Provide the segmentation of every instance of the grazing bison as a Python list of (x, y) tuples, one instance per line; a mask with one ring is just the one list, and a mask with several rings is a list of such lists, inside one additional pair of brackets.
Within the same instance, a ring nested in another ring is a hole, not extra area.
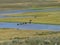
[(32, 22), (32, 20), (29, 20), (29, 24), (33, 23)]

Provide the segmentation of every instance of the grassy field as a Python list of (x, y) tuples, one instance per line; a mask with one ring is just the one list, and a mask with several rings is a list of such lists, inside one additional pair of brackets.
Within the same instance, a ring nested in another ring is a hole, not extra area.
[[(5, 28), (1, 28), (0, 31), (0, 45), (60, 45), (60, 31), (56, 31), (44, 30), (23, 30), (17, 29)], [(56, 8), (54, 7), (59, 8), (60, 8), (60, 0), (0, 0), (0, 11), (9, 10), (16, 10), (27, 9), (40, 10), (46, 9), (49, 8)], [(6, 15), (4, 15), (9, 17), (10, 16), (13, 18), (0, 18), (0, 22), (29, 22), (29, 20), (32, 20), (32, 23), (37, 23), (50, 24), (58, 24), (59, 26), (60, 22), (60, 11), (54, 11), (50, 12), (29, 12), (20, 14), (16, 14)], [(25, 18), (16, 18), (14, 17), (19, 17), (20, 16), (24, 17)], [(29, 16), (26, 18), (23, 16), (25, 16)], [(32, 17), (29, 17), (30, 16)]]
[(60, 11), (54, 11), (50, 12), (32, 12), (20, 14), (17, 14), (9, 15), (14, 17), (18, 16), (16, 17), (21, 16), (31, 16), (33, 17), (23, 18), (0, 18), (0, 22), (29, 22), (29, 20), (32, 20), (33, 23), (40, 23), (53, 24), (60, 24)]
[(24, 2), (26, 3), (4, 3), (0, 4), (0, 10), (10, 10), (11, 9), (15, 10), (18, 9), (16, 10), (23, 9), (31, 8), (31, 2), (27, 3), (29, 2)]
[(23, 30), (11, 29), (5, 28), (7, 29), (3, 28), (5, 29), (0, 29), (0, 40), (8, 40), (12, 38), (17, 37), (23, 38), (32, 37), (39, 36), (39, 35), (35, 33), (41, 33), (42, 35), (42, 32), (50, 32), (46, 30), (46, 31), (39, 30), (41, 31), (37, 30)]
[(32, 2), (27, 2), (25, 3), (12, 3), (0, 4), (0, 9), (1, 11), (6, 10), (16, 10), (27, 9), (31, 9), (38, 10), (36, 9), (41, 10), (47, 8), (53, 8), (58, 7), (59, 9), (60, 5), (56, 4), (58, 5), (48, 6), (50, 5), (44, 6), (46, 5), (40, 6), (41, 5), (36, 6), (38, 5), (33, 5)]
[(60, 33), (58, 32), (51, 31), (45, 30), (19, 30), (15, 29), (3, 28), (4, 29), (0, 29), (0, 40), (8, 40), (15, 37), (25, 38), (30, 37), (43, 37), (50, 36), (54, 37), (55, 35), (60, 36)]
[(54, 6), (59, 7), (60, 7), (60, 0), (14, 0), (16, 1), (12, 0), (0, 0), (0, 10), (4, 10), (13, 9), (22, 9), (33, 8), (33, 9), (43, 7), (54, 7), (52, 6), (56, 7)]
[(24, 3), (4, 3), (6, 4), (2, 3), (4, 4), (0, 4), (0, 9), (1, 11), (6, 10), (16, 10), (27, 9), (40, 10), (41, 10), (48, 8), (56, 8), (54, 7), (60, 8), (60, 6), (59, 5), (47, 6), (43, 6), (45, 5), (41, 6), (33, 5), (32, 2), (26, 2)]
[(60, 32), (59, 34), (60, 30), (59, 32), (57, 30), (57, 32), (45, 30), (22, 30), (18, 29), (20, 30), (15, 29), (5, 28), (1, 28), (0, 31), (0, 40), (8, 40), (12, 39), (16, 37), (22, 38), (22, 39), (30, 37), (45, 37), (50, 36), (54, 37), (57, 36), (55, 35), (60, 36)]
[[(3, 45), (37, 45), (42, 43), (42, 45), (44, 44), (45, 45), (46, 40), (45, 42), (46, 39), (47, 41), (47, 43), (51, 45), (55, 44), (54, 45), (56, 44), (54, 43), (59, 43), (60, 42), (59, 40), (60, 40), (59, 36), (60, 38), (60, 31), (58, 32), (45, 30), (21, 30), (13, 29), (3, 28), (5, 29), (0, 29), (0, 44)], [(59, 42), (57, 42), (58, 40)], [(56, 40), (57, 38), (57, 41)], [(33, 43), (32, 44), (32, 42), (33, 42)]]
[(16, 1), (12, 0), (0, 0), (0, 3), (16, 3), (20, 2), (18, 3), (25, 2), (36, 2), (34, 1), (38, 2), (42, 1), (40, 2), (47, 2), (45, 1), (50, 2), (60, 2), (60, 0), (14, 0)]

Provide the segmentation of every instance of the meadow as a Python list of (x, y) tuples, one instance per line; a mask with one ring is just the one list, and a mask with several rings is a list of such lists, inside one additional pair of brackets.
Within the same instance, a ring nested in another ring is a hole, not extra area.
[(17, 10), (21, 9), (19, 10), (24, 9), (31, 9), (29, 8), (36, 9), (40, 8), (38, 9), (42, 8), (41, 9), (43, 8), (44, 10), (44, 7), (60, 7), (60, 1), (58, 0), (50, 0), (52, 1), (48, 0), (49, 1), (45, 0), (31, 0), (33, 1), (29, 0), (14, 0), (16, 1), (12, 0), (0, 0), (0, 10), (12, 10), (13, 9), (14, 10), (19, 9)]
[[(16, 29), (12, 28), (14, 29), (10, 28), (0, 28), (0, 45), (60, 45), (60, 31), (56, 31), (46, 30), (26, 30)], [(29, 22), (29, 20), (32, 20), (32, 23), (36, 23), (37, 25), (37, 23), (42, 24), (58, 24), (59, 26), (60, 22), (60, 11), (53, 11), (49, 12), (30, 12), (19, 14), (15, 14), (3, 15), (7, 17), (7, 18), (0, 18), (0, 22)], [(60, 0), (51, 0), (53, 1), (47, 0), (49, 1), (45, 0), (31, 0), (33, 1), (29, 0), (0, 0), (0, 11), (9, 10), (19, 10), (26, 9), (39, 10), (43, 10), (49, 8), (60, 8)], [(22, 18), (18, 18), (19, 16), (24, 17)], [(11, 18), (8, 18), (9, 16)]]
[(15, 29), (3, 28), (1, 28), (0, 31), (0, 45), (56, 45), (54, 44), (60, 45), (59, 41), (60, 43), (60, 31), (56, 31), (58, 32), (54, 31), (42, 30), (22, 30), (18, 29), (20, 30)]
[[(60, 24), (60, 11), (54, 11), (50, 12), (30, 12), (19, 14), (15, 14), (7, 15), (5, 16), (10, 16), (12, 18), (0, 18), (0, 22), (29, 22), (29, 20), (32, 20), (32, 23), (37, 23), (50, 24)], [(17, 17), (21, 16), (24, 18), (19, 18)], [(29, 18), (28, 16), (32, 16), (30, 17)], [(27, 16), (28, 17), (28, 18), (26, 18)], [(25, 18), (24, 16), (26, 16)], [(16, 16), (17, 18), (15, 18)]]

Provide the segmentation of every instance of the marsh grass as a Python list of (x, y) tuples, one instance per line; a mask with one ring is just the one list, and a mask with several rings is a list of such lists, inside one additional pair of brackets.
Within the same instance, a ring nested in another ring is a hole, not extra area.
[(54, 44), (60, 45), (60, 31), (54, 31), (42, 30), (44, 31), (40, 30), (21, 30), (13, 29), (3, 28), (5, 29), (1, 28), (0, 31), (0, 45), (56, 45)]
[[(60, 11), (55, 11), (51, 12), (32, 12), (20, 14), (14, 14), (9, 16), (13, 16), (10, 18), (0, 18), (0, 22), (29, 22), (29, 20), (32, 20), (32, 23), (37, 23), (50, 24), (60, 24), (60, 14), (59, 16), (60, 12)], [(14, 17), (20, 17), (18, 16), (22, 16), (24, 17), (22, 18), (11, 18)], [(31, 17), (26, 18), (23, 16), (31, 16)]]

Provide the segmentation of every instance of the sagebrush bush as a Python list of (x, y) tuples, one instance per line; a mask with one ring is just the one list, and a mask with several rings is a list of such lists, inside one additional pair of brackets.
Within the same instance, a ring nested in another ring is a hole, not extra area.
[(41, 37), (29, 38), (25, 39), (21, 39), (18, 37), (16, 37), (11, 40), (10, 41), (0, 42), (0, 45), (60, 45), (60, 37), (52, 37), (54, 38), (51, 37), (47, 38), (49, 37), (44, 38), (46, 37), (43, 38)]

